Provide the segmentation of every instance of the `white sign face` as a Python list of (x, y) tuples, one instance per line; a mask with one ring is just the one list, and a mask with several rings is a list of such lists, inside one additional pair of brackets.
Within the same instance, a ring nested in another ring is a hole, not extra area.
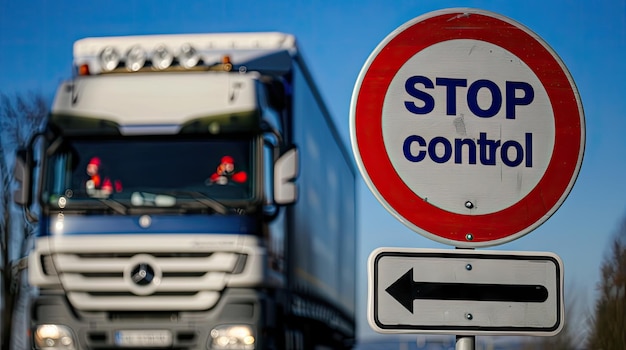
[(382, 205), (403, 224), (424, 236), (445, 244), (471, 248), (505, 243), (525, 235), (543, 223), (558, 209), (572, 189), (582, 163), (585, 140), (584, 115), (578, 91), (567, 69), (556, 53), (537, 35), (519, 23), (500, 15), (476, 9), (459, 8), (437, 11), (420, 16), (402, 25), (381, 42), (365, 63), (357, 80), (352, 97), (350, 115), (351, 140), (356, 163), (367, 185)]
[(547, 169), (554, 145), (554, 123), (552, 107), (547, 94), (538, 78), (523, 61), (505, 49), (484, 41), (460, 39), (441, 42), (422, 50), (406, 62), (392, 80), (385, 97), (382, 118), (384, 144), (391, 163), (403, 182), (416, 194), (421, 196), (431, 204), (447, 211), (460, 214), (468, 214), (467, 201), (472, 202), (474, 215), (493, 213), (515, 204), (535, 187)]
[(410, 333), (476, 335), (555, 335), (562, 329), (564, 316), (563, 301), (563, 266), (559, 257), (553, 253), (461, 250), (379, 248), (370, 255), (368, 263), (368, 320), (372, 329), (382, 333)]

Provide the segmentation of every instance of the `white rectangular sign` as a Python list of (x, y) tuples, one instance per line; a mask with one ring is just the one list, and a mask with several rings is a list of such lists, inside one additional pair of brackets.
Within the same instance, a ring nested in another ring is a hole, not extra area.
[(541, 335), (548, 336), (557, 334), (563, 326), (564, 311), (563, 306), (563, 263), (556, 254), (547, 252), (527, 252), (429, 249), (379, 248), (371, 252), (368, 263), (368, 320), (372, 329), (382, 333), (409, 333), (475, 335)]

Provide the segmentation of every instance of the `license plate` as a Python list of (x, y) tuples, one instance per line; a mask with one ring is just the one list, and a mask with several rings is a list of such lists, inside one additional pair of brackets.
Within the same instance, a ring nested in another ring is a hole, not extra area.
[(115, 333), (115, 342), (117, 346), (130, 347), (168, 347), (172, 345), (172, 335), (170, 331), (166, 330), (122, 330)]

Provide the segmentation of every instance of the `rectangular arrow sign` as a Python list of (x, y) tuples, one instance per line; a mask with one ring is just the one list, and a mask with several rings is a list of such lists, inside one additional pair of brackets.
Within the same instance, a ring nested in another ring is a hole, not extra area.
[(408, 333), (474, 335), (541, 335), (548, 336), (557, 334), (563, 326), (564, 311), (563, 306), (563, 263), (556, 254), (545, 252), (513, 252), (507, 251), (379, 248), (371, 253), (368, 263), (368, 321), (373, 329), (382, 333)]

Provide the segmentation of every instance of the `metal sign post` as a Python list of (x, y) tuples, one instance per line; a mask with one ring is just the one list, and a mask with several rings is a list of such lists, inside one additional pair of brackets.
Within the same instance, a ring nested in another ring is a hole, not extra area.
[(474, 350), (475, 348), (475, 336), (456, 336), (456, 340), (455, 349), (458, 350)]

